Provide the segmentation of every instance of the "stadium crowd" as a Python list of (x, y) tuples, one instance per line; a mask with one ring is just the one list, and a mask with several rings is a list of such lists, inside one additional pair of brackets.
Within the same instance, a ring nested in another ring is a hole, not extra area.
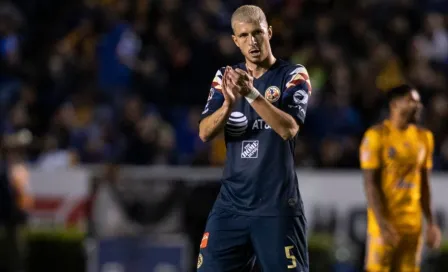
[(211, 143), (202, 143), (197, 134), (197, 125), (215, 72), (220, 67), (242, 61), (242, 57), (231, 39), (230, 15), (237, 6), (249, 2), (263, 7), (273, 28), (273, 50), (277, 57), (305, 65), (311, 77), (313, 92), (305, 126), (300, 135), (296, 150), (298, 167), (336, 167), (353, 168), (358, 166), (358, 144), (365, 129), (386, 115), (383, 93), (389, 88), (406, 81), (417, 87), (421, 93), (425, 107), (422, 123), (435, 133), (435, 169), (448, 169), (448, 1), (388, 0), (351, 1), (345, 0), (268, 0), (254, 1), (232, 0), (84, 0), (15, 0), (13, 4), (0, 1), (0, 132), (3, 139), (21, 133), (31, 139), (25, 159), (43, 167), (63, 166), (78, 162), (95, 163), (113, 159), (122, 163), (143, 165), (154, 164), (221, 165), (225, 157), (225, 149), (222, 138)]

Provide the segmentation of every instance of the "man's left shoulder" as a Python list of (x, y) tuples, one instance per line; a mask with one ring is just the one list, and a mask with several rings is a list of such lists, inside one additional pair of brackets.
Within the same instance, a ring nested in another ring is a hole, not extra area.
[(304, 65), (300, 64), (292, 63), (288, 61), (282, 60), (281, 59), (279, 60), (278, 69), (281, 69), (287, 76), (291, 76), (298, 73), (307, 73), (307, 71)]
[(300, 64), (294, 64), (284, 61), (283, 62), (283, 74), (284, 86), (282, 86), (286, 89), (294, 88), (298, 86), (302, 86), (303, 88), (301, 89), (306, 89), (309, 94), (311, 94), (311, 83), (309, 75), (307, 70), (304, 65)]
[(432, 131), (429, 129), (419, 124), (413, 124), (414, 130), (417, 135), (420, 135), (426, 137), (432, 137), (433, 135)]
[(422, 125), (418, 124), (414, 125), (416, 129), (419, 133), (426, 134), (432, 134), (431, 130), (427, 128)]
[(434, 141), (434, 136), (431, 130), (422, 126), (418, 125), (415, 125), (416, 129), (417, 137), (417, 139), (422, 139), (427, 145), (432, 146)]

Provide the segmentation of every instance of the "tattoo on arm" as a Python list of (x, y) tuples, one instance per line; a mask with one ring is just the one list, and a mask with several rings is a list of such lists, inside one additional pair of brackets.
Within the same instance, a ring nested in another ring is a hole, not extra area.
[(230, 112), (229, 108), (225, 107), (223, 107), (202, 121), (200, 125), (200, 131), (201, 129), (205, 132), (201, 138), (209, 140), (213, 139), (221, 130), (224, 126), (225, 125), (225, 121), (230, 113)]

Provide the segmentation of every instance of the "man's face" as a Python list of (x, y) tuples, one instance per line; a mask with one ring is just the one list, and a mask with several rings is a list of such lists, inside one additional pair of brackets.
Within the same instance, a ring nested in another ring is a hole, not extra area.
[(269, 41), (272, 36), (272, 28), (268, 27), (266, 23), (253, 21), (254, 22), (244, 22), (236, 21), (233, 25), (234, 31), (234, 35), (232, 37), (235, 43), (240, 49), (242, 53), (249, 62), (255, 63), (259, 63), (265, 60), (269, 56), (270, 50), (270, 45)]
[(416, 90), (412, 90), (410, 93), (398, 99), (397, 100), (395, 104), (396, 109), (398, 110), (403, 117), (407, 118), (409, 122), (414, 123), (416, 123), (420, 117), (421, 112), (423, 108), (420, 98), (420, 96)]

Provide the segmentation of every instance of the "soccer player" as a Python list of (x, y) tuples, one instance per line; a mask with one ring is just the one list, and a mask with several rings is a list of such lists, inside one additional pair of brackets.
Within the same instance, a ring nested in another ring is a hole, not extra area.
[(388, 271), (411, 272), (419, 272), (422, 244), (422, 231), (423, 215), (427, 223), (425, 236), (427, 245), (431, 248), (437, 248), (440, 244), (441, 234), (432, 214), (431, 204), (429, 178), (432, 166), (433, 144), (433, 136), (430, 131), (416, 125), (416, 119), (421, 108), (420, 96), (415, 89), (407, 85), (401, 85), (387, 92), (390, 113), (389, 118), (382, 123), (368, 129), (361, 144), (360, 151), (360, 160), (363, 171), (365, 188), (368, 205), (368, 235), (365, 268), (366, 272), (384, 272)]
[(200, 248), (197, 267), (200, 272), (241, 271), (248, 266), (256, 255), (258, 265), (265, 271), (308, 271), (308, 260), (304, 212), (294, 165), (294, 153), (295, 141), (300, 127), (304, 123), (308, 99), (311, 93), (310, 81), (306, 69), (301, 65), (293, 65), (274, 57), (271, 50), (270, 41), (273, 32), (262, 10), (256, 6), (246, 5), (238, 8), (232, 15), (233, 40), (244, 56), (246, 62), (218, 70), (211, 86), (209, 97), (201, 118), (199, 133), (203, 141), (211, 140), (224, 129), (226, 145), (226, 160), (221, 189), (207, 222)]

